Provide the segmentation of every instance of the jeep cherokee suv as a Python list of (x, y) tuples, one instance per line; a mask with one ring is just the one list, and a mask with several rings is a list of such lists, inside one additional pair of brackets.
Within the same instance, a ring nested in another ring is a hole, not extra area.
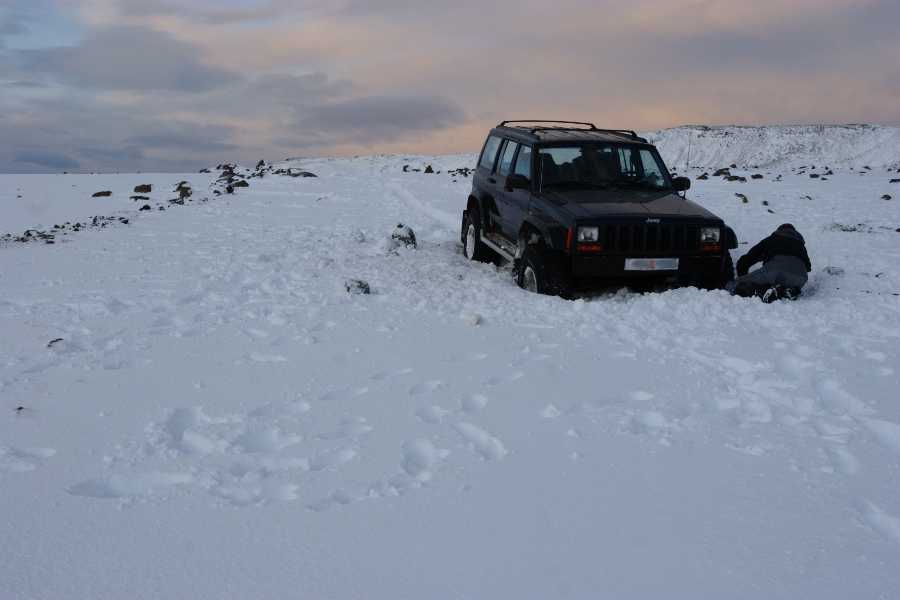
[(569, 297), (574, 289), (598, 284), (627, 283), (637, 289), (651, 289), (654, 285), (682, 282), (710, 289), (721, 287), (735, 275), (729, 250), (737, 247), (737, 238), (719, 217), (677, 193), (690, 189), (690, 179), (671, 176), (654, 146), (631, 131), (599, 129), (590, 123), (555, 121), (505, 121), (491, 130), (480, 154), (462, 223), (461, 239), (465, 256), (471, 260), (492, 261), (498, 256), (512, 262), (519, 286), (532, 292)]

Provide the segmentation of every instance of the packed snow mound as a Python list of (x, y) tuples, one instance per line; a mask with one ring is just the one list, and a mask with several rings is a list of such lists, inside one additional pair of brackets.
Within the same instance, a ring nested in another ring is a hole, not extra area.
[(684, 169), (688, 159), (691, 167), (718, 168), (734, 164), (746, 168), (793, 168), (815, 164), (831, 167), (858, 169), (867, 166), (873, 169), (900, 169), (900, 127), (875, 125), (799, 125), (754, 127), (744, 126), (684, 126), (639, 134), (656, 145), (668, 167), (673, 170)]

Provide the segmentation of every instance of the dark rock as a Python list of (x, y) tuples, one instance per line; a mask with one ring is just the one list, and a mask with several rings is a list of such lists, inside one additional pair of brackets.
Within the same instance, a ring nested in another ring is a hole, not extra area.
[(265, 161), (262, 159), (257, 163), (256, 168), (258, 170), (263, 168), (267, 165), (265, 165)]
[(863, 169), (870, 170), (871, 170), (869, 166), (864, 166)]
[(746, 196), (742, 194), (738, 193), (735, 193), (735, 197), (736, 196), (742, 199), (742, 203), (748, 203), (748, 200)]
[(709, 178), (708, 174), (706, 173), (704, 173), (699, 176), (695, 178), (698, 180), (708, 180)]
[(737, 165), (736, 164), (732, 164), (731, 163), (730, 168), (737, 168)]
[(416, 237), (412, 229), (400, 223), (398, 223), (396, 228), (390, 237), (408, 248), (416, 249), (417, 245)]
[(714, 177), (723, 176), (730, 176), (730, 172), (728, 168), (723, 168), (716, 170), (713, 175)]
[(821, 175), (814, 173), (812, 173), (808, 175), (810, 176), (808, 177), (813, 178), (819, 178), (820, 176)]
[(886, 194), (881, 197), (882, 200), (891, 200), (891, 196)]
[(900, 179), (892, 179), (888, 182), (891, 183), (900, 183)]
[(316, 175), (310, 172), (306, 171), (297, 170), (293, 169), (289, 169), (289, 174), (293, 177), (317, 177)]
[(343, 286), (346, 291), (351, 294), (370, 294), (370, 287), (368, 283), (361, 280), (349, 279), (344, 281)]
[(434, 173), (434, 170), (433, 170), (431, 165), (427, 165), (424, 171), (424, 173)]
[(101, 191), (93, 194), (92, 193), (92, 197), (106, 197), (111, 196), (112, 192), (110, 191)]
[(179, 198), (177, 199), (173, 199), (169, 200), (170, 205), (171, 204), (175, 204), (182, 205), (184, 204), (184, 202), (183, 198)]
[(762, 201), (762, 203), (764, 206), (768, 206), (769, 205), (768, 201)]
[(150, 193), (152, 190), (152, 184), (143, 184), (135, 187), (133, 191), (139, 194)]
[(226, 193), (229, 194), (233, 194), (234, 192), (234, 186), (232, 185), (227, 185), (225, 189)]
[(145, 204), (139, 209), (140, 211), (151, 210), (151, 208), (149, 205)]
[(130, 199), (137, 201), (145, 201), (150, 199), (148, 196), (136, 195), (135, 196), (131, 196)]
[(403, 172), (408, 172), (409, 165), (407, 164), (403, 166), (402, 169)]
[(200, 170), (199, 173), (210, 173), (210, 169), (206, 168)]
[(234, 188), (241, 187), (249, 187), (249, 183), (247, 181), (241, 180), (236, 182), (233, 185)]
[(763, 175), (761, 174), (754, 174), (750, 177), (753, 179), (763, 179)]

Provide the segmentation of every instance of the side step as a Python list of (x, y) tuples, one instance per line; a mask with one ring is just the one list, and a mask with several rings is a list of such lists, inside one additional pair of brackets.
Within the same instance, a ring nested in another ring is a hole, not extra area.
[(482, 242), (506, 260), (512, 263), (515, 258), (515, 247), (495, 233), (483, 233), (482, 238)]

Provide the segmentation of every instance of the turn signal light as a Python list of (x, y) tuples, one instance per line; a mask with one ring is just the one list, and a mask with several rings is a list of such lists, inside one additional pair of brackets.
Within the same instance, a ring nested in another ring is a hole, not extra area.
[(581, 245), (581, 244), (577, 247), (579, 251), (602, 251), (602, 246), (600, 245)]
[(723, 246), (719, 245), (707, 245), (705, 246), (700, 246), (700, 251), (712, 252), (715, 251), (721, 251)]

